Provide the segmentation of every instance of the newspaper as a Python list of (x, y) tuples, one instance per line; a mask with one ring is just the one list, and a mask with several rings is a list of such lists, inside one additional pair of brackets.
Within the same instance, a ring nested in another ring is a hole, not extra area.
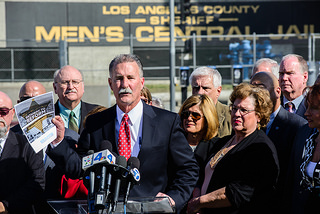
[(40, 151), (44, 148), (56, 138), (56, 126), (52, 123), (52, 119), (55, 115), (54, 108), (54, 103), (53, 92), (49, 92), (44, 94), (34, 97), (17, 104), (14, 106), (17, 118), (24, 135), (27, 137), (28, 141), (36, 153)]

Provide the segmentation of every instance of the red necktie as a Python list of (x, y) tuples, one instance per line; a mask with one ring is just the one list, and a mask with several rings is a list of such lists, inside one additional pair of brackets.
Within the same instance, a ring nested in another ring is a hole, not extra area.
[(118, 150), (120, 155), (125, 157), (128, 160), (130, 158), (131, 154), (131, 139), (129, 126), (128, 121), (129, 118), (127, 114), (125, 114), (122, 119), (119, 132), (118, 145)]

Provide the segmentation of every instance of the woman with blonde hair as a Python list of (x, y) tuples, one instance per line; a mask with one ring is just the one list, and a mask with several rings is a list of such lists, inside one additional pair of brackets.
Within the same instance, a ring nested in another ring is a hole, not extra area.
[(211, 147), (213, 143), (217, 140), (216, 136), (218, 132), (219, 124), (218, 118), (214, 103), (211, 98), (206, 95), (192, 95), (184, 102), (180, 109), (179, 114), (181, 118), (181, 125), (185, 132), (185, 135), (190, 146), (193, 150), (196, 158), (200, 166), (206, 158), (210, 153)]

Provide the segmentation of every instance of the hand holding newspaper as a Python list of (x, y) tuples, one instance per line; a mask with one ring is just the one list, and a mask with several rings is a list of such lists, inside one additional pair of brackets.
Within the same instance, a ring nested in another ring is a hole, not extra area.
[(56, 139), (57, 135), (56, 130), (56, 126), (52, 123), (52, 119), (55, 115), (54, 109), (54, 105), (53, 92), (50, 92), (34, 97), (17, 104), (14, 106), (17, 118), (24, 135), (27, 137), (28, 141), (32, 147), (35, 151), (37, 153), (47, 146), (51, 142)]

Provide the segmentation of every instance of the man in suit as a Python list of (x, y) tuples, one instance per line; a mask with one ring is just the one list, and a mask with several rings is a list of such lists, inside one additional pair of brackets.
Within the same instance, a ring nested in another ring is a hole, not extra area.
[(192, 87), (192, 95), (199, 94), (205, 94), (209, 96), (213, 101), (215, 105), (219, 121), (219, 128), (217, 137), (223, 137), (231, 134), (232, 130), (231, 121), (231, 117), (228, 106), (218, 101), (222, 88), (221, 84), (222, 80), (220, 73), (215, 69), (208, 67), (204, 66), (196, 69), (192, 72), (190, 76), (189, 81)]
[(81, 100), (84, 93), (84, 86), (82, 73), (78, 70), (70, 65), (66, 65), (54, 73), (54, 79), (53, 88), (59, 99), (55, 104), (55, 114), (61, 116), (64, 122), (65, 127), (73, 130), (80, 134), (83, 129), (83, 121), (89, 111), (98, 106), (96, 105), (87, 103)]
[[(44, 196), (49, 199), (63, 199), (60, 192), (61, 188), (61, 180), (64, 173), (60, 168), (61, 167), (56, 167), (55, 163), (49, 158), (46, 154), (47, 147), (43, 149), (43, 157), (44, 161), (45, 173), (46, 184), (45, 189)], [(33, 97), (46, 93), (46, 89), (39, 81), (32, 80), (23, 84), (20, 90), (19, 95), (19, 100), (17, 100), (17, 104)], [(65, 140), (72, 146), (75, 148), (74, 144), (75, 145), (80, 137), (79, 134), (67, 128), (66, 127), (64, 135)], [(11, 131), (19, 134), (23, 134), (19, 123), (10, 129)]]
[(255, 74), (262, 71), (269, 72), (273, 73), (278, 79), (279, 77), (279, 66), (277, 62), (277, 61), (274, 60), (269, 58), (262, 58), (258, 60), (257, 60), (253, 67), (252, 71), (252, 75), (251, 77)]
[(277, 150), (280, 167), (280, 174), (278, 179), (277, 190), (276, 202), (281, 202), (275, 206), (283, 205), (280, 200), (283, 198), (283, 188), (284, 188), (287, 176), (287, 171), (290, 159), (291, 152), (293, 147), (294, 140), (297, 133), (307, 122), (305, 119), (295, 114), (292, 114), (284, 109), (280, 104), (281, 102), (280, 98), (281, 92), (279, 85), (278, 80), (272, 73), (268, 72), (259, 72), (254, 75), (251, 79), (250, 83), (264, 88), (268, 90), (270, 95), (271, 100), (273, 103), (273, 111), (270, 117), (270, 120), (266, 128), (266, 134), (272, 141), (274, 143)]
[[(109, 85), (113, 91), (116, 99), (116, 105), (104, 111), (89, 116), (86, 121), (86, 127), (80, 137), (77, 150), (81, 157), (85, 156), (89, 150), (99, 151), (101, 146), (101, 141), (107, 140), (112, 143), (114, 152), (127, 158), (131, 156), (136, 157), (140, 160), (140, 171), (141, 177), (140, 184), (133, 187), (130, 193), (130, 197), (163, 196), (168, 196), (172, 203), (176, 208), (178, 212), (187, 202), (191, 195), (197, 181), (199, 168), (182, 130), (178, 114), (148, 105), (141, 101), (140, 96), (140, 92), (144, 85), (143, 70), (140, 60), (137, 56), (128, 54), (123, 54), (114, 58), (109, 66)], [(58, 143), (62, 140), (59, 136), (53, 144), (57, 147), (51, 151), (50, 157), (59, 159), (65, 162), (71, 174), (78, 176), (81, 169), (81, 160), (64, 142)], [(119, 137), (119, 133), (126, 136), (127, 141)]]
[(11, 99), (4, 93), (0, 91), (0, 168), (0, 213), (4, 212), (15, 213), (33, 213), (32, 206), (41, 198), (43, 191), (45, 182), (44, 179), (44, 171), (42, 157), (42, 152), (36, 154), (28, 142), (24, 135), (16, 134), (8, 129), (14, 115), (14, 111)]
[(304, 57), (294, 54), (288, 54), (282, 58), (280, 65), (279, 72), (279, 81), (281, 89), (283, 95), (282, 102), (282, 106), (287, 110), (300, 116), (305, 118), (304, 114), (306, 110), (306, 107), (304, 103), (305, 99), (304, 90), (307, 86), (308, 74), (308, 67), (307, 62), (302, 58)]

